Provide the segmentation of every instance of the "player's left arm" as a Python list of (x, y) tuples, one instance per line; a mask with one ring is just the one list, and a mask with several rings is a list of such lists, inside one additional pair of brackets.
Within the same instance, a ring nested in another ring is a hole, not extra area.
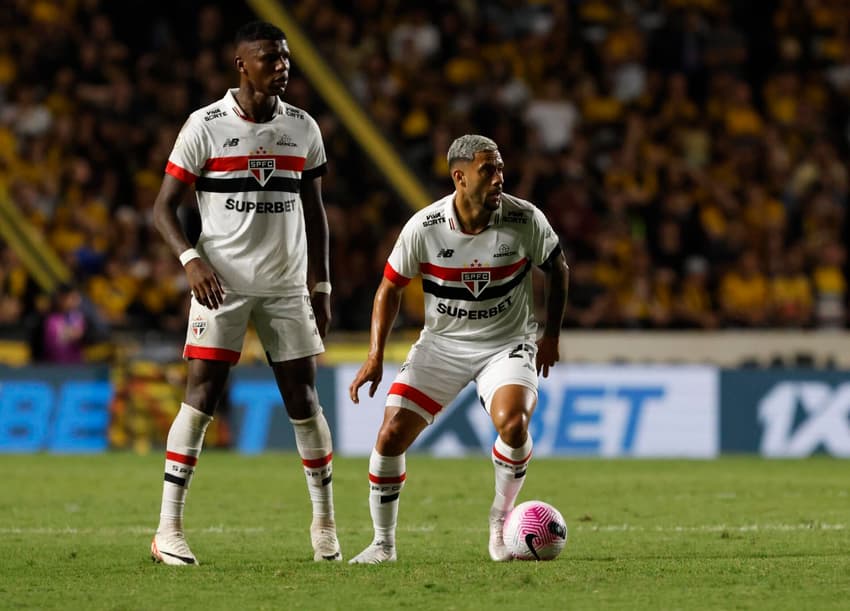
[(537, 342), (538, 348), (536, 362), (538, 374), (542, 373), (543, 377), (548, 377), (549, 368), (553, 366), (560, 358), (559, 349), (559, 343), (567, 299), (569, 272), (565, 257), (561, 249), (557, 248), (540, 267), (544, 273), (544, 294), (546, 314), (545, 326), (542, 335)]
[(330, 326), (331, 319), (330, 292), (312, 290), (320, 282), (330, 283), (329, 268), (329, 234), (327, 218), (322, 198), (321, 185), (321, 175), (303, 177), (301, 185), (301, 197), (303, 205), (308, 255), (308, 284), (311, 288), (311, 302), (316, 318), (317, 325), (321, 338), (325, 337)]

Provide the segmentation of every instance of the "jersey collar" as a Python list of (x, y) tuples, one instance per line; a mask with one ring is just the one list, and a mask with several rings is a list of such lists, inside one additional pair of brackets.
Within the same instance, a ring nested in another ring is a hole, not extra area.
[[(255, 123), (252, 119), (248, 118), (244, 113), (235, 96), (236, 89), (228, 89), (225, 98), (227, 103), (232, 109), (235, 115), (241, 119), (248, 122)], [(272, 118), (277, 117), (282, 111), (281, 107), (282, 101), (276, 96), (276, 107)]]
[[(464, 235), (469, 235), (462, 230), (461, 225), (457, 217), (454, 202), (457, 192), (455, 191), (447, 197), (445, 205), (445, 214), (448, 220), (448, 224), (451, 231)], [(503, 201), (500, 201), (499, 207), (491, 213), (486, 229), (500, 223)]]

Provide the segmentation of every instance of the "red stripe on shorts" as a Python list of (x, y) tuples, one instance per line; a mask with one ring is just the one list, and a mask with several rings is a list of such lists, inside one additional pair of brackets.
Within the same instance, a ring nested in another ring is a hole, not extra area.
[(442, 406), (419, 390), (402, 383), (396, 382), (391, 385), (388, 394), (398, 395), (407, 398), (432, 415), (436, 415), (442, 408)]
[(184, 348), (183, 358), (196, 358), (205, 360), (220, 361), (224, 361), (235, 365), (239, 360), (241, 352), (218, 348), (209, 348), (186, 344)]
[(175, 452), (167, 451), (166, 454), (166, 459), (190, 466), (196, 466), (198, 459), (196, 456), (192, 456), (180, 454)]

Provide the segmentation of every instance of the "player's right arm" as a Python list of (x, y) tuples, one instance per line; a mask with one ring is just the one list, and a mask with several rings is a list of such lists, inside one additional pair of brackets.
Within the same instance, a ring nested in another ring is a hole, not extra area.
[(373, 397), (382, 378), (383, 372), (383, 360), (386, 343), (399, 311), (404, 285), (396, 284), (385, 276), (379, 286), (374, 299), (371, 324), (369, 353), (366, 360), (358, 372), (350, 387), (350, 397), (355, 404), (359, 403), (358, 391), (361, 386), (367, 382), (371, 382), (368, 396)]
[[(190, 195), (191, 185), (166, 172), (159, 192), (155, 200), (153, 210), (154, 225), (176, 257), (192, 247), (177, 216), (178, 206)], [(184, 268), (187, 275), (188, 283), (197, 301), (210, 309), (217, 309), (222, 302), (224, 293), (218, 277), (202, 258), (194, 258), (186, 263)]]
[(373, 397), (383, 376), (384, 349), (390, 332), (398, 314), (403, 291), (413, 276), (418, 275), (422, 253), (422, 245), (419, 235), (422, 225), (420, 218), (415, 214), (403, 227), (385, 266), (383, 278), (374, 297), (371, 323), (369, 355), (349, 388), (351, 400), (358, 404), (358, 389), (368, 381), (371, 383), (368, 396)]

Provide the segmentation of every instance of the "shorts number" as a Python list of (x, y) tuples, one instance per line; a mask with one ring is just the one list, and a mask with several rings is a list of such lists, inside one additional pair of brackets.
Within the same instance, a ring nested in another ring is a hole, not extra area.
[(534, 352), (534, 346), (526, 343), (521, 343), (516, 346), (509, 354), (509, 358), (522, 358), (526, 356), (530, 358)]

